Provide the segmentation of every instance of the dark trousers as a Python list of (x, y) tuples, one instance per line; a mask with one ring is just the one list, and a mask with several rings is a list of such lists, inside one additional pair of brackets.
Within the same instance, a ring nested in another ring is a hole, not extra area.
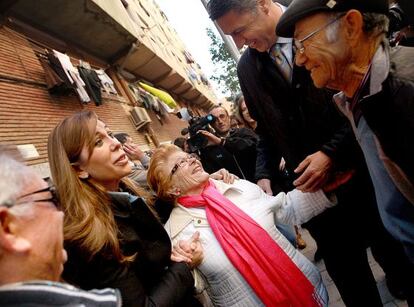
[(358, 306), (382, 306), (380, 296), (367, 257), (367, 247), (371, 247), (373, 255), (383, 269), (386, 275), (405, 283), (414, 275), (408, 276), (412, 267), (401, 246), (385, 229), (380, 219), (375, 200), (375, 195), (369, 177), (359, 175), (354, 177), (350, 182), (336, 191), (338, 199), (338, 205), (327, 210), (304, 225), (316, 241), (318, 248), (325, 263), (328, 272), (335, 284), (346, 306), (351, 307)]

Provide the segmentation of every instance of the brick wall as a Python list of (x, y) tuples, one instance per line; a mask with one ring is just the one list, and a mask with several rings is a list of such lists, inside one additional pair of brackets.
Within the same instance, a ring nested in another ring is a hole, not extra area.
[[(136, 131), (129, 118), (128, 108), (118, 99), (104, 99), (104, 104), (98, 107), (91, 103), (83, 106), (76, 96), (51, 96), (46, 88), (44, 72), (30, 43), (24, 36), (6, 27), (0, 27), (0, 143), (5, 143), (17, 145), (26, 144), (34, 144), (40, 155), (38, 158), (27, 161), (27, 165), (37, 165), (47, 162), (47, 137), (52, 128), (63, 118), (79, 110), (86, 109), (95, 111), (102, 120), (115, 132), (122, 131), (129, 133), (138, 144), (153, 147), (147, 140), (144, 135)], [(169, 141), (180, 135), (180, 130), (186, 126), (186, 123), (171, 115), (169, 124), (161, 125), (153, 113), (149, 112), (153, 122), (152, 126), (160, 142)]]

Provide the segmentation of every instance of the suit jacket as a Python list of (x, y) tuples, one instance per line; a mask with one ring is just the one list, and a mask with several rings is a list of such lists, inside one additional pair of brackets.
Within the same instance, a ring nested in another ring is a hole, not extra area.
[(315, 88), (309, 74), (304, 68), (294, 66), (292, 85), (289, 84), (267, 54), (248, 48), (242, 56), (238, 65), (238, 74), (241, 87), (250, 115), (259, 122), (256, 131), (260, 138), (258, 145), (256, 179), (271, 178), (276, 171), (280, 157), (284, 157), (288, 172), (293, 176), (293, 171), (306, 156), (320, 150), (332, 158), (337, 168), (349, 168), (349, 159), (358, 151), (358, 147), (354, 139), (351, 127), (345, 118), (338, 111), (332, 102), (333, 92)]

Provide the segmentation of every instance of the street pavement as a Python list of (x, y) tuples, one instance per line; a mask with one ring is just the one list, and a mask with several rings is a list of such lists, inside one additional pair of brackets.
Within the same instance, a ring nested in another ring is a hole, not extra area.
[[(385, 283), (385, 277), (384, 273), (381, 268), (378, 264), (373, 258), (371, 253), (368, 248), (369, 257), (369, 261), (375, 277), (380, 293), (383, 304), (383, 306), (388, 307), (408, 307), (406, 301), (402, 301), (394, 298), (389, 292)], [(327, 287), (329, 295), (329, 307), (345, 307), (343, 302), (336, 287), (333, 282), (326, 270), (323, 260), (322, 260), (314, 264), (319, 268), (321, 273), (326, 287)], [(315, 242), (310, 235), (305, 229), (301, 229), (302, 238), (306, 241), (307, 247), (301, 251), (308, 259), (312, 261), (316, 250), (316, 246)]]

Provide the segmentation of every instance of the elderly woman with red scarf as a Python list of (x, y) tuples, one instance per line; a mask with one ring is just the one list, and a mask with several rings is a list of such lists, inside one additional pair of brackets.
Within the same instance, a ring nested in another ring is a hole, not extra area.
[[(292, 224), (301, 224), (335, 204), (335, 196), (327, 197), (324, 191), (305, 193), (295, 190), (288, 193), (281, 193), (274, 197), (266, 194), (256, 185), (244, 180), (236, 180), (232, 185), (210, 179), (208, 174), (204, 171), (200, 162), (195, 157), (184, 152), (174, 145), (165, 145), (157, 149), (152, 158), (148, 173), (148, 182), (160, 199), (177, 202), (165, 227), (174, 242), (188, 238), (196, 231), (200, 231), (200, 237), (204, 250), (204, 260), (197, 269), (207, 282), (207, 292), (214, 306), (328, 306), (328, 297), (319, 272), (313, 264), (291, 245), (287, 239), (278, 231), (275, 225), (276, 221)], [(344, 176), (328, 187), (326, 192), (348, 179)]]

